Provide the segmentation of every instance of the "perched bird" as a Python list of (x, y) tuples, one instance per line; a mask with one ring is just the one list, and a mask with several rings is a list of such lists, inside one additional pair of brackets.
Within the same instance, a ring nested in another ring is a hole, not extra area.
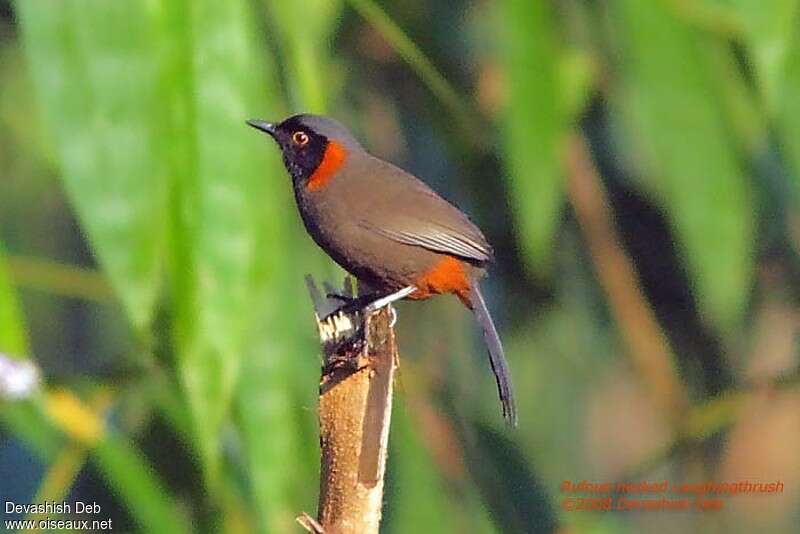
[(459, 210), (414, 176), (391, 164), (369, 154), (342, 124), (328, 117), (305, 114), (293, 116), (277, 124), (259, 120), (246, 121), (249, 125), (270, 135), (279, 145), (285, 166), (292, 179), (295, 198), (304, 224), (312, 239), (337, 263), (376, 292), (370, 308), (376, 309), (401, 298), (424, 299), (440, 294), (454, 294), (472, 311), (483, 331), (505, 418), (512, 425), (516, 425), (516, 412), (509, 372), (501, 342), (478, 285), (494, 253), (481, 231)]

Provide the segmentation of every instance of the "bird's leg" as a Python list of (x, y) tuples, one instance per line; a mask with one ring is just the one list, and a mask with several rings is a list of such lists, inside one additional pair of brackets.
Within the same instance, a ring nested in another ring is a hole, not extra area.
[(384, 307), (408, 296), (418, 289), (414, 286), (407, 286), (393, 293), (384, 296), (370, 302), (364, 309), (364, 313), (368, 315)]
[(339, 300), (343, 302), (341, 306), (333, 310), (328, 316), (341, 312), (347, 313), (356, 311), (360, 311), (365, 315), (369, 315), (379, 310), (384, 307), (408, 296), (418, 289), (414, 286), (407, 286), (393, 293), (376, 297), (374, 293), (356, 296), (351, 296), (330, 292), (327, 295), (328, 298)]

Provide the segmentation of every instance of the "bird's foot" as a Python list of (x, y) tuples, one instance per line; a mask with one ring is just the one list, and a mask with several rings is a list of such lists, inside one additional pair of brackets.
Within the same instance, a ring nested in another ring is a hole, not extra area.
[(363, 363), (347, 361), (361, 354), (365, 341), (365, 329), (369, 328), (369, 317), (384, 307), (389, 306), (391, 328), (397, 322), (397, 314), (391, 304), (413, 293), (417, 288), (410, 286), (391, 294), (375, 293), (358, 296), (354, 295), (353, 285), (348, 277), (341, 291), (327, 283), (323, 283), (324, 295), (309, 274), (306, 281), (317, 319), (317, 325), (324, 355), (324, 369), (328, 372), (344, 366), (349, 368), (354, 365), (357, 370)]
[[(408, 286), (389, 294), (380, 294), (372, 293), (358, 296), (354, 294), (352, 282), (349, 277), (345, 281), (343, 289), (339, 291), (327, 282), (323, 283), (325, 294), (324, 300), (311, 279), (307, 277), (307, 282), (310, 292), (315, 303), (315, 309), (321, 322), (340, 314), (366, 317), (395, 302), (407, 297), (418, 289), (414, 286)], [(392, 327), (396, 321), (396, 312), (392, 308)]]
[[(330, 290), (326, 296), (330, 299), (335, 299), (343, 302), (342, 306), (338, 307), (333, 313), (343, 312), (346, 313), (361, 312), (363, 315), (368, 316), (391, 304), (408, 296), (418, 289), (414, 286), (407, 286), (393, 293), (386, 295), (382, 295), (370, 294), (358, 296), (350, 296), (341, 294)], [(393, 309), (393, 325), (396, 320), (396, 314)]]

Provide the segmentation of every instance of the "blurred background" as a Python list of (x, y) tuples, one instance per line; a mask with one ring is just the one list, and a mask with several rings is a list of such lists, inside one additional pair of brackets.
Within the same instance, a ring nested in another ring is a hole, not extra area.
[[(319, 461), (316, 412), (320, 357), (304, 273), (335, 281), (343, 275), (306, 237), (275, 145), (243, 124), (249, 118), (279, 119), (296, 112), (325, 112), (347, 123), (372, 152), (413, 172), (474, 217), (498, 251), (486, 288), (511, 364), (521, 415), (517, 431), (505, 429), (481, 341), (468, 313), (453, 298), (399, 305), (401, 365), (392, 431), (383, 528), (384, 532), (791, 532), (800, 520), (800, 387), (797, 334), (800, 323), (800, 11), (797, 0), (500, 0), (496, 1), (257, 0), (0, 1), (0, 341), (6, 385), (28, 358), (42, 369), (41, 387), (25, 399), (0, 398), (0, 501), (96, 501), (117, 532), (297, 532), (296, 514), (316, 511)], [(784, 482), (782, 494), (728, 496), (720, 512), (602, 512), (561, 510), (561, 481)]]

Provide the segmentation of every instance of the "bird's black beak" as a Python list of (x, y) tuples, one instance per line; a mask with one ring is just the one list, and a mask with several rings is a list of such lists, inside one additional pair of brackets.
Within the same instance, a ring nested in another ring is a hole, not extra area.
[(256, 119), (255, 119), (245, 121), (250, 126), (266, 133), (274, 137), (276, 133), (276, 125), (272, 123), (265, 121)]

